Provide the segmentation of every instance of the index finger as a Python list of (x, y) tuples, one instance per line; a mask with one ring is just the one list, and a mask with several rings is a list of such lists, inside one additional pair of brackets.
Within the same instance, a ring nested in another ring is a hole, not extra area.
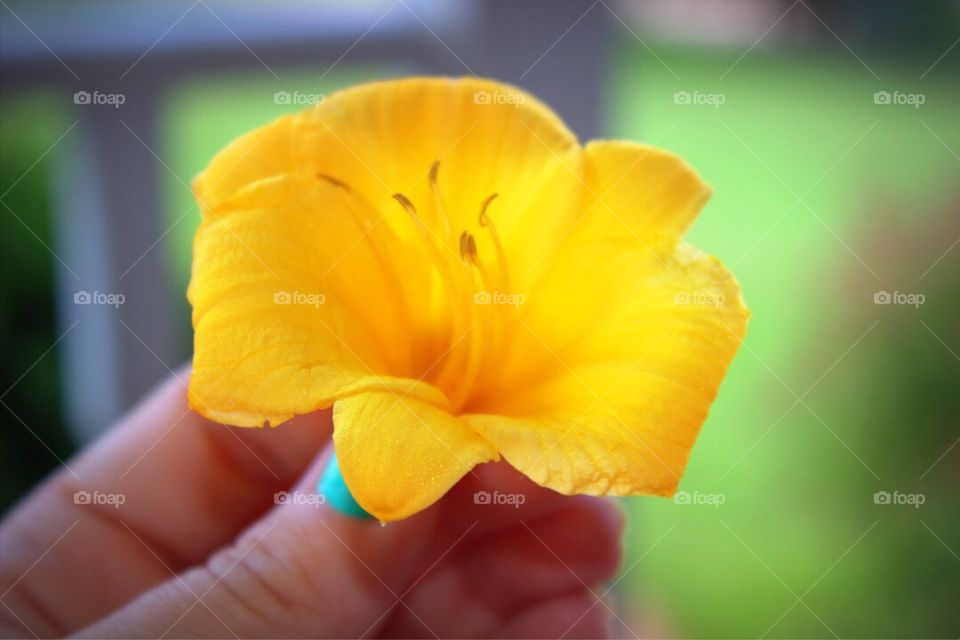
[(4, 603), (37, 632), (63, 633), (86, 625), (180, 570), (203, 561), (211, 552), (232, 540), (248, 524), (272, 505), (274, 493), (292, 485), (330, 437), (332, 427), (329, 410), (301, 417), (273, 429), (239, 429), (214, 423), (188, 410), (184, 383), (190, 371), (186, 367), (180, 375), (170, 378), (91, 447), (70, 463), (71, 474), (64, 468), (43, 483), (6, 517), (0, 527), (0, 545), (3, 549), (0, 582)]

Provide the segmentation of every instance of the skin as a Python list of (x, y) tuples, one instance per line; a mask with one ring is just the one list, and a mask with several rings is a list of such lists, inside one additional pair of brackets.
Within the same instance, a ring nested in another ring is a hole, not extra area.
[[(618, 567), (623, 520), (618, 507), (608, 500), (582, 496), (566, 497), (536, 486), (505, 463), (480, 465), (436, 505), (406, 520), (388, 525), (347, 517), (322, 504), (274, 504), (274, 492), (285, 490), (311, 494), (330, 454), (331, 419), (329, 410), (301, 417), (274, 429), (237, 429), (213, 423), (187, 410), (184, 386), (189, 370), (165, 382), (100, 440), (68, 463), (77, 478), (64, 467), (33, 491), (0, 523), (0, 630), (3, 636), (173, 637), (606, 637), (611, 611), (597, 596)], [(478, 489), (525, 496), (523, 506), (473, 504)], [(73, 503), (78, 490), (124, 495), (121, 507)]]

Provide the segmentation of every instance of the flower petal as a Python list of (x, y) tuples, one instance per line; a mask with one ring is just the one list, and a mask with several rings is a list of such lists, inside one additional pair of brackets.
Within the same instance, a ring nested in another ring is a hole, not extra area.
[[(512, 86), (476, 78), (412, 78), (359, 85), (333, 94), (318, 105), (243, 136), (219, 154), (194, 184), (199, 201), (212, 208), (248, 183), (282, 174), (311, 178), (324, 174), (346, 184), (379, 211), (402, 213), (392, 195), (403, 193), (443, 243), (450, 260), (458, 260), (458, 238), (462, 230), (478, 231), (478, 218), (483, 201), (495, 192), (500, 195), (489, 208), (515, 272), (525, 271), (548, 247), (579, 211), (583, 177), (581, 149), (574, 136), (550, 109), (530, 95)], [(437, 180), (443, 208), (451, 220), (448, 229), (431, 189), (430, 168), (438, 160)], [(478, 250), (485, 261), (495, 263), (497, 257), (486, 233), (477, 233)], [(401, 214), (386, 221), (397, 223), (400, 236), (410, 226)]]
[(587, 184), (589, 196), (585, 213), (577, 230), (581, 242), (588, 236), (595, 242), (627, 237), (632, 238), (644, 246), (669, 254), (679, 242), (713, 191), (683, 159), (676, 155), (651, 146), (624, 141), (592, 141), (585, 148)]
[[(693, 171), (673, 155), (638, 145), (604, 143), (587, 147), (587, 171), (592, 204), (551, 257), (551, 268), (542, 285), (530, 291), (511, 352), (524, 354), (505, 362), (499, 383), (490, 377), (465, 420), (497, 447), (506, 459), (536, 482), (561, 492), (622, 495), (637, 493), (669, 495), (675, 491), (692, 446), (725, 373), (745, 333), (748, 315), (735, 280), (719, 261), (677, 242), (709, 192)], [(512, 395), (503, 381), (513, 381)]]
[[(391, 259), (389, 242), (377, 244), (384, 227), (366, 226), (349, 211), (341, 189), (325, 181), (280, 177), (256, 182), (219, 203), (204, 220), (195, 238), (193, 273), (188, 295), (192, 305), (195, 334), (194, 366), (190, 386), (190, 406), (211, 419), (241, 426), (275, 425), (295, 415), (330, 406), (337, 397), (371, 388), (397, 389), (443, 403), (442, 394), (424, 384), (402, 379), (405, 359), (414, 347), (402, 332), (407, 329), (403, 293), (392, 288), (393, 281), (384, 275)], [(403, 269), (418, 274), (417, 262), (409, 257)], [(416, 303), (416, 290), (408, 293)]]
[(218, 207), (233, 194), (247, 186), (264, 179), (296, 174), (296, 160), (294, 152), (294, 116), (288, 115), (260, 128), (240, 136), (219, 152), (205, 169), (193, 181), (193, 190), (202, 213), (206, 214)]
[(477, 464), (499, 459), (495, 449), (460, 420), (422, 400), (390, 392), (374, 391), (338, 400), (334, 407), (334, 445), (343, 477), (353, 496), (363, 509), (384, 522), (403, 519), (433, 504)]

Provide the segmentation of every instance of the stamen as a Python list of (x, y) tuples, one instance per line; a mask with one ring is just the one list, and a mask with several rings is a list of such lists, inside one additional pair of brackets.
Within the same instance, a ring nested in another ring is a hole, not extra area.
[(432, 236), (432, 233), (423, 222), (418, 214), (416, 209), (411, 201), (401, 193), (395, 193), (392, 197), (400, 204), (413, 220), (419, 236), (427, 248), (429, 253), (435, 264), (441, 273), (447, 273), (446, 265), (438, 247), (437, 243)]
[(491, 202), (498, 197), (498, 193), (493, 193), (485, 199), (482, 204), (478, 222), (482, 226), (487, 226), (489, 219), (486, 214), (487, 209)]
[[(410, 322), (411, 312), (406, 301), (405, 283), (389, 259), (389, 255), (383, 245), (391, 243), (391, 239), (382, 238), (379, 233), (371, 233), (381, 215), (363, 195), (352, 190), (349, 184), (333, 176), (317, 172), (316, 177), (338, 188), (357, 228), (358, 236), (367, 245), (385, 280), (388, 284), (387, 289), (397, 312), (406, 322)], [(402, 353), (396, 353), (392, 345), (384, 343), (384, 339), (380, 339), (381, 349), (396, 371), (403, 371), (411, 366), (413, 355), (410, 349)], [(378, 335), (376, 331), (371, 329), (371, 335)], [(403, 358), (404, 362), (399, 362), (396, 358)], [(385, 227), (384, 233), (391, 233)]]
[(381, 215), (373, 205), (360, 193), (354, 191), (348, 183), (328, 174), (321, 173), (317, 173), (316, 177), (324, 181), (341, 190), (344, 194), (345, 200), (354, 215), (355, 219), (362, 229), (368, 232), (379, 219)]
[(446, 209), (439, 190), (438, 175), (440, 161), (438, 158), (431, 166), (428, 179), (431, 191), (437, 211), (442, 222), (446, 236), (450, 241), (454, 237), (449, 214)]
[(463, 231), (460, 237), (460, 255), (462, 260), (469, 265), (477, 263), (477, 252), (475, 240), (469, 232)]
[(509, 279), (509, 274), (505, 254), (498, 234), (496, 228), (487, 212), (487, 210), (492, 201), (498, 197), (498, 193), (493, 193), (483, 201), (478, 219), (479, 225), (488, 229), (496, 254), (498, 266), (504, 288), (508, 291), (510, 290)]
[(489, 293), (495, 290), (495, 284), (492, 280), (489, 273), (480, 259), (478, 253), (475, 239), (473, 235), (466, 231), (463, 231), (460, 237), (460, 256), (463, 261), (468, 267), (475, 268), (480, 276), (480, 280), (483, 286)]
[(422, 224), (419, 219), (416, 209), (409, 199), (401, 193), (396, 193), (391, 196), (420, 224)]
[[(450, 312), (454, 320), (454, 327), (458, 328), (459, 316), (456, 310), (457, 305), (453, 301), (457, 299), (457, 295), (460, 288), (455, 280), (449, 267), (449, 261), (445, 259), (441, 252), (442, 245), (437, 242), (434, 233), (423, 223), (411, 201), (401, 193), (394, 193), (393, 197), (407, 212), (413, 220), (420, 240), (426, 246), (428, 253), (446, 288), (450, 301)], [(444, 249), (451, 252), (450, 248)]]
[(326, 181), (339, 188), (343, 189), (348, 192), (352, 192), (350, 186), (346, 183), (332, 176), (318, 172), (317, 177)]
[(470, 232), (464, 230), (459, 237), (460, 258), (466, 267), (465, 272), (470, 281), (467, 294), (474, 297), (465, 306), (470, 324), (464, 335), (469, 335), (465, 342), (465, 348), (459, 349), (443, 368), (437, 382), (443, 388), (449, 389), (448, 398), (452, 406), (460, 406), (471, 389), (472, 381), (478, 376), (482, 361), (482, 349), (488, 329), (480, 319), (481, 315), (489, 315), (493, 309), (477, 306), (476, 300), (476, 280), (478, 275), (483, 288), (490, 292), (490, 282), (488, 274), (479, 259), (475, 238)]

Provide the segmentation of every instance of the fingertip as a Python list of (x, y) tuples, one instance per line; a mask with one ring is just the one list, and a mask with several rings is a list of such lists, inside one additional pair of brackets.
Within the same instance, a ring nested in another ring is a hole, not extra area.
[(328, 458), (326, 467), (320, 476), (316, 487), (317, 493), (322, 496), (330, 507), (341, 514), (360, 519), (370, 519), (374, 517), (362, 508), (355, 499), (346, 484), (339, 466), (335, 451)]
[(599, 498), (592, 501), (598, 532), (597, 537), (598, 543), (608, 551), (603, 556), (602, 567), (601, 571), (611, 578), (617, 573), (623, 559), (623, 538), (627, 520), (626, 513), (622, 503), (612, 498)]

